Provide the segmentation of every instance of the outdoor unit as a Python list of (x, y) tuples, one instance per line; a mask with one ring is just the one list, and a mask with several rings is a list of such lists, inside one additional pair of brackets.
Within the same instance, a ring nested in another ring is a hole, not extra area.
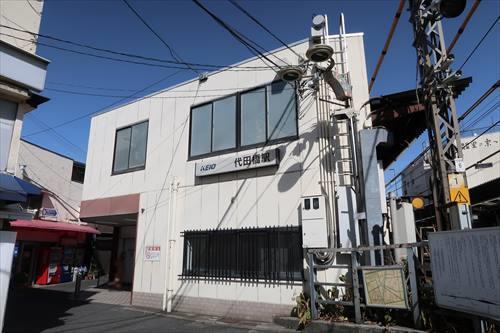
[(301, 207), (302, 227), (302, 234), (303, 248), (328, 248), (328, 237), (326, 213), (326, 204), (324, 196), (318, 195), (320, 196), (306, 196), (302, 197)]

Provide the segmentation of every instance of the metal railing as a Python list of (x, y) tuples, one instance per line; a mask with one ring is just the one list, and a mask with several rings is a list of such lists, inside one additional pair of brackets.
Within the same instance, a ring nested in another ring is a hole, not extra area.
[[(361, 266), (359, 263), (359, 256), (365, 252), (378, 251), (391, 251), (397, 249), (406, 249), (409, 284), (409, 290), (404, 282), (405, 292), (405, 299), (410, 299), (409, 310), (412, 312), (414, 324), (418, 327), (420, 320), (420, 309), (419, 305), (417, 283), (415, 262), (414, 257), (416, 253), (414, 249), (424, 246), (428, 246), (426, 242), (400, 244), (351, 248), (311, 249), (307, 250), (307, 260), (309, 268), (308, 281), (311, 298), (311, 315), (312, 319), (318, 319), (318, 305), (333, 304), (345, 306), (352, 306), (354, 310), (355, 323), (362, 323), (361, 308), (376, 306), (367, 304), (365, 294), (362, 299), (360, 292), (360, 277), (359, 272), (363, 270), (378, 269), (403, 269), (403, 265), (369, 266)], [(352, 300), (319, 299), (318, 294), (317, 287), (323, 287), (327, 286), (343, 287), (352, 290)], [(317, 278), (317, 269), (347, 269), (350, 274), (350, 282), (320, 282)], [(344, 253), (348, 253), (350, 257), (350, 264), (345, 265), (333, 264), (320, 264), (316, 263), (314, 257), (315, 253), (325, 253), (323, 252)], [(391, 309), (391, 305), (383, 306)]]
[(297, 281), (303, 281), (303, 254), (301, 240), (301, 227), (287, 227), (248, 228), (242, 229), (224, 229), (197, 231), (186, 231), (182, 234), (184, 238), (183, 267), (181, 278), (186, 279), (235, 280), (258, 282), (259, 281), (276, 283), (280, 281), (292, 282)]

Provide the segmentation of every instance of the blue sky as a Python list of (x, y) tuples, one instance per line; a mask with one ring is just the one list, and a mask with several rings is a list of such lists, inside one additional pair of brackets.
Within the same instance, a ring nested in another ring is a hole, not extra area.
[[(40, 121), (52, 126), (97, 110), (121, 99), (116, 97), (79, 96), (55, 91), (49, 89), (62, 89), (94, 94), (128, 95), (177, 70), (115, 62), (68, 53), (39, 45), (37, 53), (51, 60), (44, 95), (51, 99), (25, 118), (23, 133), (26, 139), (81, 161), (85, 161), (90, 119), (86, 118), (57, 129), (59, 136), (50, 131), (35, 135), (29, 135), (44, 128)], [(82, 1), (45, 0), (40, 33), (109, 49), (165, 59), (170, 59), (167, 49), (133, 14), (121, 0)], [(347, 32), (364, 32), (367, 72), (371, 77), (398, 4), (397, 0), (375, 1), (262, 1), (240, 1), (243, 6), (285, 42), (294, 42), (308, 37), (312, 14), (325, 13), (329, 16), (331, 34), (337, 33), (338, 14), (345, 13)], [(186, 61), (195, 63), (232, 64), (253, 56), (250, 52), (190, 1), (165, 1), (129, 0), (148, 22), (175, 50)], [(390, 48), (371, 94), (372, 97), (415, 88), (416, 84), (415, 52), (412, 46), (412, 33), (406, 9), (401, 18)], [(463, 69), (464, 76), (473, 76), (473, 83), (457, 101), (458, 113), (462, 113), (500, 77), (500, 31), (499, 22)], [(453, 67), (458, 68), (475, 45), (500, 13), (500, 0), (483, 0), (454, 50), (456, 61)], [(280, 47), (279, 43), (234, 8), (228, 1), (203, 1), (203, 3), (225, 20), (268, 50)], [(423, 149), (425, 136), (418, 140), (393, 165), (388, 177), (398, 171)], [(469, 0), (465, 12), (460, 17), (443, 21), (447, 43), (451, 41), (473, 1)], [(151, 89), (158, 90), (194, 77), (193, 71), (185, 70)], [(497, 110), (473, 127), (488, 126), (500, 118)], [(499, 97), (497, 90), (478, 111)]]

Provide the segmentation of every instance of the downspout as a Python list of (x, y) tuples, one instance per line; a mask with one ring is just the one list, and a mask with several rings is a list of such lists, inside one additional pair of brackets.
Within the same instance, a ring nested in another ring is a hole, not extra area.
[(172, 303), (174, 283), (174, 266), (173, 261), (176, 242), (175, 235), (175, 229), (176, 203), (178, 188), (179, 184), (176, 177), (173, 177), (170, 187), (170, 194), (168, 209), (168, 219), (169, 223), (168, 232), (168, 242), (167, 246), (168, 250), (165, 263), (164, 287), (162, 305), (162, 311), (172, 312)]

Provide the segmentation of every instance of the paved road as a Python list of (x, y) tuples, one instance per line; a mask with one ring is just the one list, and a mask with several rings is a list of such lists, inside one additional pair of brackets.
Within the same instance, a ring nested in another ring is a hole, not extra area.
[(217, 318), (195, 316), (171, 315), (130, 307), (97, 303), (86, 300), (74, 300), (67, 291), (43, 289), (11, 289), (6, 310), (4, 333), (34, 333), (42, 332), (46, 333), (65, 332), (184, 332), (218, 332), (223, 333), (236, 332), (292, 332), (270, 324), (243, 322), (224, 322)]

